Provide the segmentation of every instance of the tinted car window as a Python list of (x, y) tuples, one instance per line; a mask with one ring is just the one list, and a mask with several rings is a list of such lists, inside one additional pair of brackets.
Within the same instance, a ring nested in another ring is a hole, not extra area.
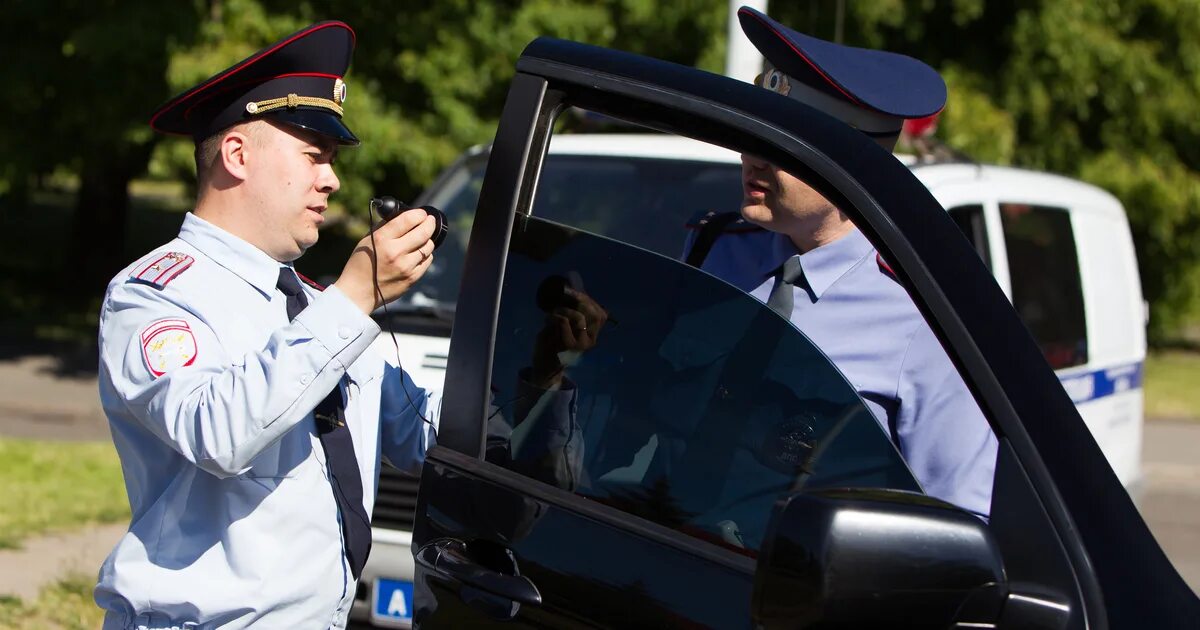
[[(545, 159), (532, 212), (535, 216), (570, 224), (669, 256), (679, 255), (683, 225), (695, 214), (709, 210), (730, 211), (739, 208), (741, 193), (741, 164), (686, 160), (549, 154)], [(442, 209), (449, 216), (451, 239), (438, 250), (433, 267), (406, 299), (419, 294), (448, 306), (457, 293), (463, 258), (487, 163), (486, 153), (465, 161), (442, 180), (429, 198), (422, 201)]]
[[(921, 490), (882, 428), (844, 377), (805, 336), (759, 301), (724, 282), (667, 257), (537, 218), (524, 218), (515, 230), (505, 273), (493, 367), (495, 412), (489, 420), (488, 461), (623, 511), (753, 556), (762, 542), (772, 504), (780, 494), (793, 490), (824, 487), (882, 487), (916, 491)], [(523, 386), (524, 371), (546, 316), (547, 296), (561, 295), (564, 283), (587, 295), (607, 311), (610, 317), (594, 348), (582, 355), (562, 357), (571, 384), (572, 414), (563, 414), (554, 397)]]
[(1085, 364), (1088, 359), (1087, 335), (1077, 251), (1069, 214), (1065, 209), (1002, 202), (1000, 208), (1011, 279), (1013, 305), (1039, 345), (1049, 364), (1056, 369)]
[(962, 231), (986, 265), (991, 270), (991, 259), (982, 205), (968, 205), (955, 207), (948, 210), (950, 216)]
[(700, 161), (586, 156), (550, 155), (542, 171), (532, 212), (535, 216), (570, 225), (670, 256), (679, 254), (681, 228), (692, 215), (708, 210), (731, 211), (739, 208), (741, 196), (741, 164), (713, 163)]

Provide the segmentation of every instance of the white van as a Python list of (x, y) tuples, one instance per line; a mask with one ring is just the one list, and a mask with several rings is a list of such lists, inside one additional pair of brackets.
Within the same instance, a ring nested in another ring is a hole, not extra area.
[[(1068, 178), (1010, 168), (959, 163), (925, 163), (909, 156), (900, 156), (964, 231), (1026, 323), (1124, 485), (1130, 489), (1139, 481), (1143, 412), (1142, 380), (1146, 315), (1130, 231), (1122, 206), (1114, 197), (1093, 186)], [(673, 257), (679, 257), (684, 223), (703, 210), (734, 211), (740, 204), (742, 187), (739, 155), (722, 148), (676, 136), (649, 134), (553, 135), (534, 201), (533, 214), (583, 228)], [(397, 340), (382, 334), (376, 348), (392, 361), (398, 360), (420, 385), (439, 389), (445, 373), (450, 330), (466, 244), (488, 157), (487, 147), (474, 147), (448, 168), (413, 205), (434, 205), (448, 214), (451, 232), (426, 277), (380, 318)], [(360, 584), (371, 584), (376, 576), (399, 578), (412, 575), (411, 532), (417, 482), (385, 468), (381, 476), (374, 517), (375, 547)], [(370, 617), (376, 624), (406, 626), (386, 615), (372, 609)], [(368, 593), (362, 592), (355, 618), (367, 618)], [(587, 217), (608, 217), (604, 225), (590, 225)]]

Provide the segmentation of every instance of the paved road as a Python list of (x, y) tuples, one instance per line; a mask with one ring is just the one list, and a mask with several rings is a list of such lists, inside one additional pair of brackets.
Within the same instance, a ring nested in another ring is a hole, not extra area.
[[(1177, 568), (1195, 591), (1200, 592), (1200, 456), (1200, 421), (1182, 422), (1151, 420), (1146, 425), (1144, 444), (1145, 489), (1139, 501), (1139, 507), (1155, 535)], [(108, 440), (110, 435), (98, 403), (95, 376), (63, 377), (54, 373), (54, 361), (47, 357), (34, 356), (12, 361), (0, 361), (0, 435), (43, 439)], [(100, 561), (120, 532), (106, 527), (103, 532), (79, 535), (86, 539), (81, 548), (89, 549), (88, 561)], [(4, 589), (6, 573), (16, 572), (15, 579), (26, 573), (27, 555), (0, 552), (0, 594)], [(80, 558), (79, 546), (72, 546), (71, 541), (59, 540), (40, 548), (63, 548), (74, 559)], [(96, 534), (107, 539), (103, 541), (95, 539)]]
[(1139, 503), (1139, 508), (1154, 534), (1175, 566), (1196, 592), (1200, 593), (1200, 457), (1195, 456), (1200, 449), (1200, 422), (1151, 421), (1147, 423), (1144, 435), (1143, 462), (1146, 485), (1145, 492)]

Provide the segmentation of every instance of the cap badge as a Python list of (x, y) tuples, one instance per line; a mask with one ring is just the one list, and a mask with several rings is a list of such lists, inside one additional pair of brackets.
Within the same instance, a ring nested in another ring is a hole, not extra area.
[(785, 96), (789, 95), (791, 90), (789, 77), (776, 69), (771, 69), (764, 77), (762, 85), (767, 89)]
[(341, 79), (335, 79), (333, 90), (333, 100), (340, 105), (346, 101), (347, 95), (347, 84)]

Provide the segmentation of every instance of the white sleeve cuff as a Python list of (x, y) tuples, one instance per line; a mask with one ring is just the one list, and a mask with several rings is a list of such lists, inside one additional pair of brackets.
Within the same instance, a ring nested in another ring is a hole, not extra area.
[(380, 329), (373, 319), (364, 313), (335, 286), (329, 286), (295, 318), (295, 322), (304, 326), (312, 335), (314, 339), (320, 343), (328, 350), (331, 357), (347, 368), (366, 350), (380, 333)]

